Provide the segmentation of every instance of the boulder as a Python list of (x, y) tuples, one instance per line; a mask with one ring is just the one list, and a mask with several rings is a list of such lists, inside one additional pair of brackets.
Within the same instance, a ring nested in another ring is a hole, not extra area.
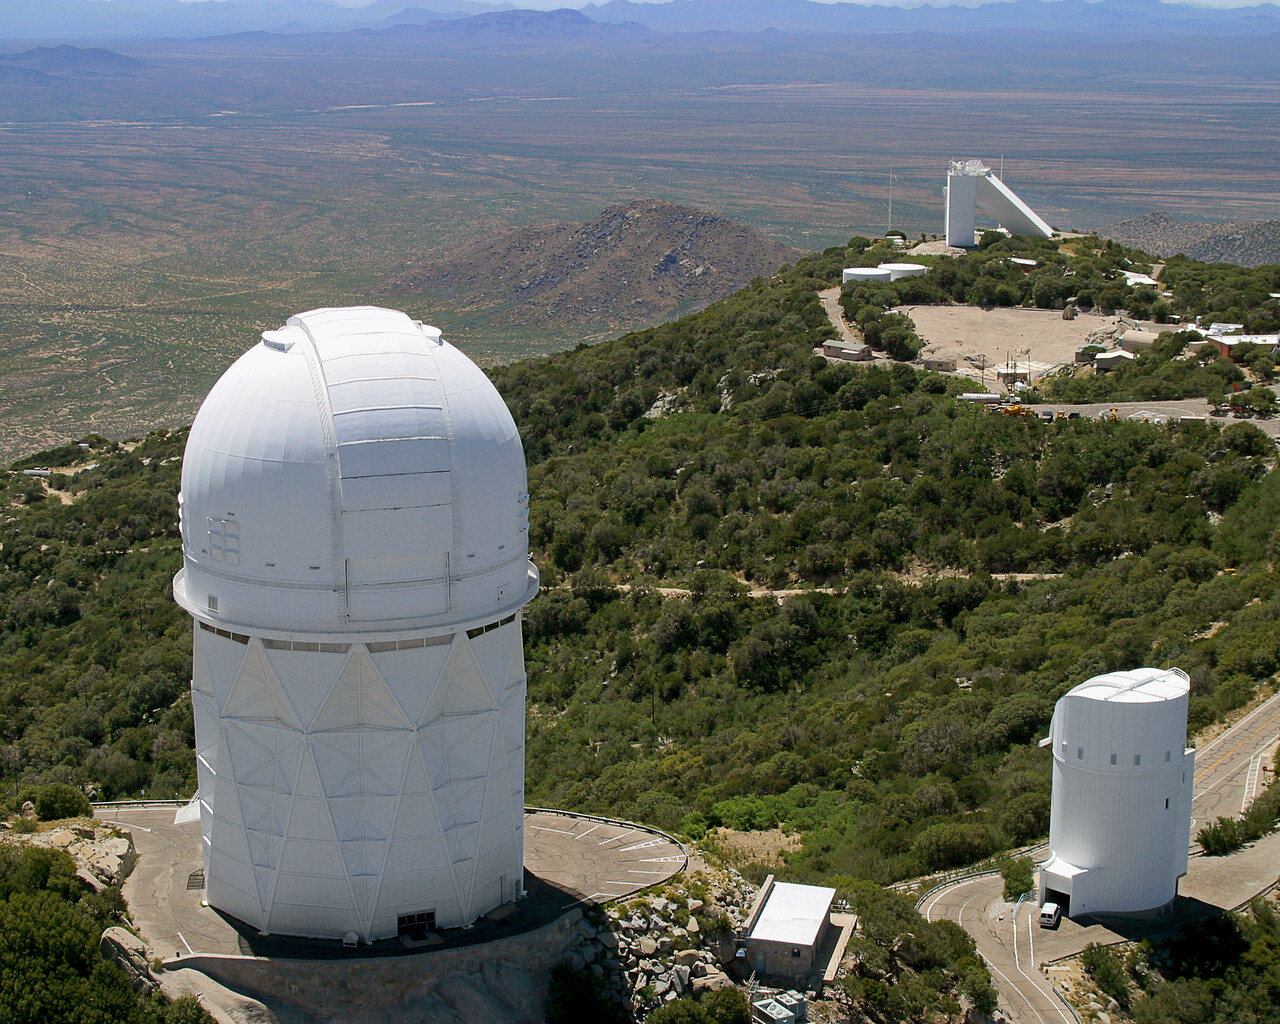
[(639, 939), (638, 946), (641, 955), (648, 957), (653, 956), (658, 950), (658, 942), (646, 935)]
[(692, 949), (688, 949), (677, 952), (674, 957), (675, 964), (686, 966), (691, 966), (697, 963), (701, 962), (702, 955), (700, 951)]
[(34, 820), (36, 816), (33, 802), (28, 800), (23, 802), (21, 809), (21, 816), (26, 819), (30, 819)]
[(598, 940), (606, 949), (615, 950), (619, 948), (620, 942), (618, 935), (611, 931), (606, 930), (599, 933)]
[(694, 996), (700, 996), (705, 992), (731, 987), (733, 983), (723, 972), (713, 969), (709, 969), (704, 976), (692, 979), (691, 985)]
[(682, 994), (688, 989), (691, 977), (690, 967), (679, 965), (673, 968), (671, 974), (674, 987)]
[(705, 906), (704, 901), (693, 898), (689, 898), (686, 905), (690, 913), (693, 914), (702, 910)]
[(731, 937), (725, 934), (717, 933), (708, 937), (706, 941), (708, 949), (716, 963), (723, 965), (730, 963), (735, 959), (736, 947)]
[(698, 921), (696, 917), (690, 917), (689, 921), (686, 927), (687, 934), (691, 936), (695, 936), (699, 934), (701, 929)]
[(125, 973), (135, 991), (142, 994), (150, 994), (156, 987), (156, 983), (150, 972), (152, 952), (145, 942), (122, 927), (114, 926), (105, 930), (100, 940), (100, 951), (103, 957), (119, 965)]

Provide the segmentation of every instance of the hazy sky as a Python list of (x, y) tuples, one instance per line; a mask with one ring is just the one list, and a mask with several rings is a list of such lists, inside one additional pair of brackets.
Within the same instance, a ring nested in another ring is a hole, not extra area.
[[(507, 0), (512, 6), (533, 9), (581, 8), (591, 3), (603, 4), (607, 0)], [(1161, 0), (1161, 2), (1207, 8), (1233, 8), (1257, 6), (1277, 6), (1273, 4), (1260, 5), (1252, 0), (1195, 0), (1189, 3), (1178, 0)], [(851, 2), (867, 5), (915, 7), (926, 5), (920, 0), (812, 0), (819, 3)], [(948, 6), (957, 2), (967, 6), (977, 6), (985, 2), (1007, 2), (1007, 0), (928, 0), (932, 6)], [(447, 6), (447, 0), (404, 0), (404, 7), (419, 5), (429, 8)], [(375, 0), (327, 0), (338, 6), (355, 8), (366, 6)], [(219, 2), (223, 0), (177, 0), (182, 3)], [(237, 0), (242, 3), (270, 3), (278, 0)], [(661, 3), (669, 0), (632, 0), (638, 3)]]

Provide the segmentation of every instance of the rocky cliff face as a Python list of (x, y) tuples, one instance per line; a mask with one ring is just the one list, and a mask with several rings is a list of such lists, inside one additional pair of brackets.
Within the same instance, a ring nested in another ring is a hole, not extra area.
[(1183, 254), (1193, 259), (1208, 262), (1226, 262), (1249, 266), (1280, 263), (1280, 220), (1244, 221), (1216, 224), (1177, 222), (1166, 213), (1154, 211), (1148, 214), (1095, 229), (1100, 236), (1162, 256)]
[(611, 207), (589, 222), (516, 229), (489, 235), (460, 247), (428, 253), (374, 291), (378, 299), (420, 296), (433, 307), (504, 318), (512, 329), (601, 336), (659, 323), (699, 309), (739, 289), (756, 276), (767, 275), (803, 254), (739, 223), (699, 210), (656, 200), (643, 200)]

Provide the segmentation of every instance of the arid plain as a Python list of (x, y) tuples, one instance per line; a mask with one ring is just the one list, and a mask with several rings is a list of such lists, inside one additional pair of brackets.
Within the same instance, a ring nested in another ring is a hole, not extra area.
[[(117, 436), (188, 421), (198, 398), (236, 354), (292, 312), (325, 304), (366, 302), (375, 287), (426, 250), (511, 225), (588, 219), (612, 203), (653, 195), (738, 219), (788, 244), (813, 249), (887, 228), (891, 167), (894, 225), (912, 233), (940, 230), (944, 166), (954, 157), (1004, 158), (1006, 178), (1056, 226), (1082, 229), (1158, 207), (1188, 219), (1242, 219), (1275, 214), (1274, 155), (1280, 147), (1280, 86), (1264, 40), (1175, 38), (1135, 59), (1133, 39), (950, 36), (778, 37), (774, 35), (626, 36), (559, 48), (553, 39), (460, 48), (445, 35), (405, 39), (250, 37), (115, 46), (147, 65), (137, 73), (102, 78), (63, 73), (37, 85), (0, 82), (0, 453), (10, 456), (91, 429)], [(412, 308), (448, 330), (451, 338), (481, 360), (504, 360), (572, 346), (574, 337), (530, 337), (470, 323), (464, 307)]]

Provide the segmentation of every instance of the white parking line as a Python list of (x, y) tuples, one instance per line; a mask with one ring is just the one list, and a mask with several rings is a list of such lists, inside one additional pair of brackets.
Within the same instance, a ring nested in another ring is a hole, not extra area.
[(602, 826), (600, 824), (596, 824), (589, 829), (582, 833), (577, 835), (576, 838), (581, 839), (595, 831)]
[(665, 844), (668, 840), (661, 838), (655, 838), (648, 841), (635, 844), (624, 848), (620, 848), (621, 852), (631, 852), (636, 850), (643, 849)]
[(618, 835), (611, 837), (600, 842), (597, 844), (602, 846), (628, 837), (636, 833), (636, 830), (629, 830)]

